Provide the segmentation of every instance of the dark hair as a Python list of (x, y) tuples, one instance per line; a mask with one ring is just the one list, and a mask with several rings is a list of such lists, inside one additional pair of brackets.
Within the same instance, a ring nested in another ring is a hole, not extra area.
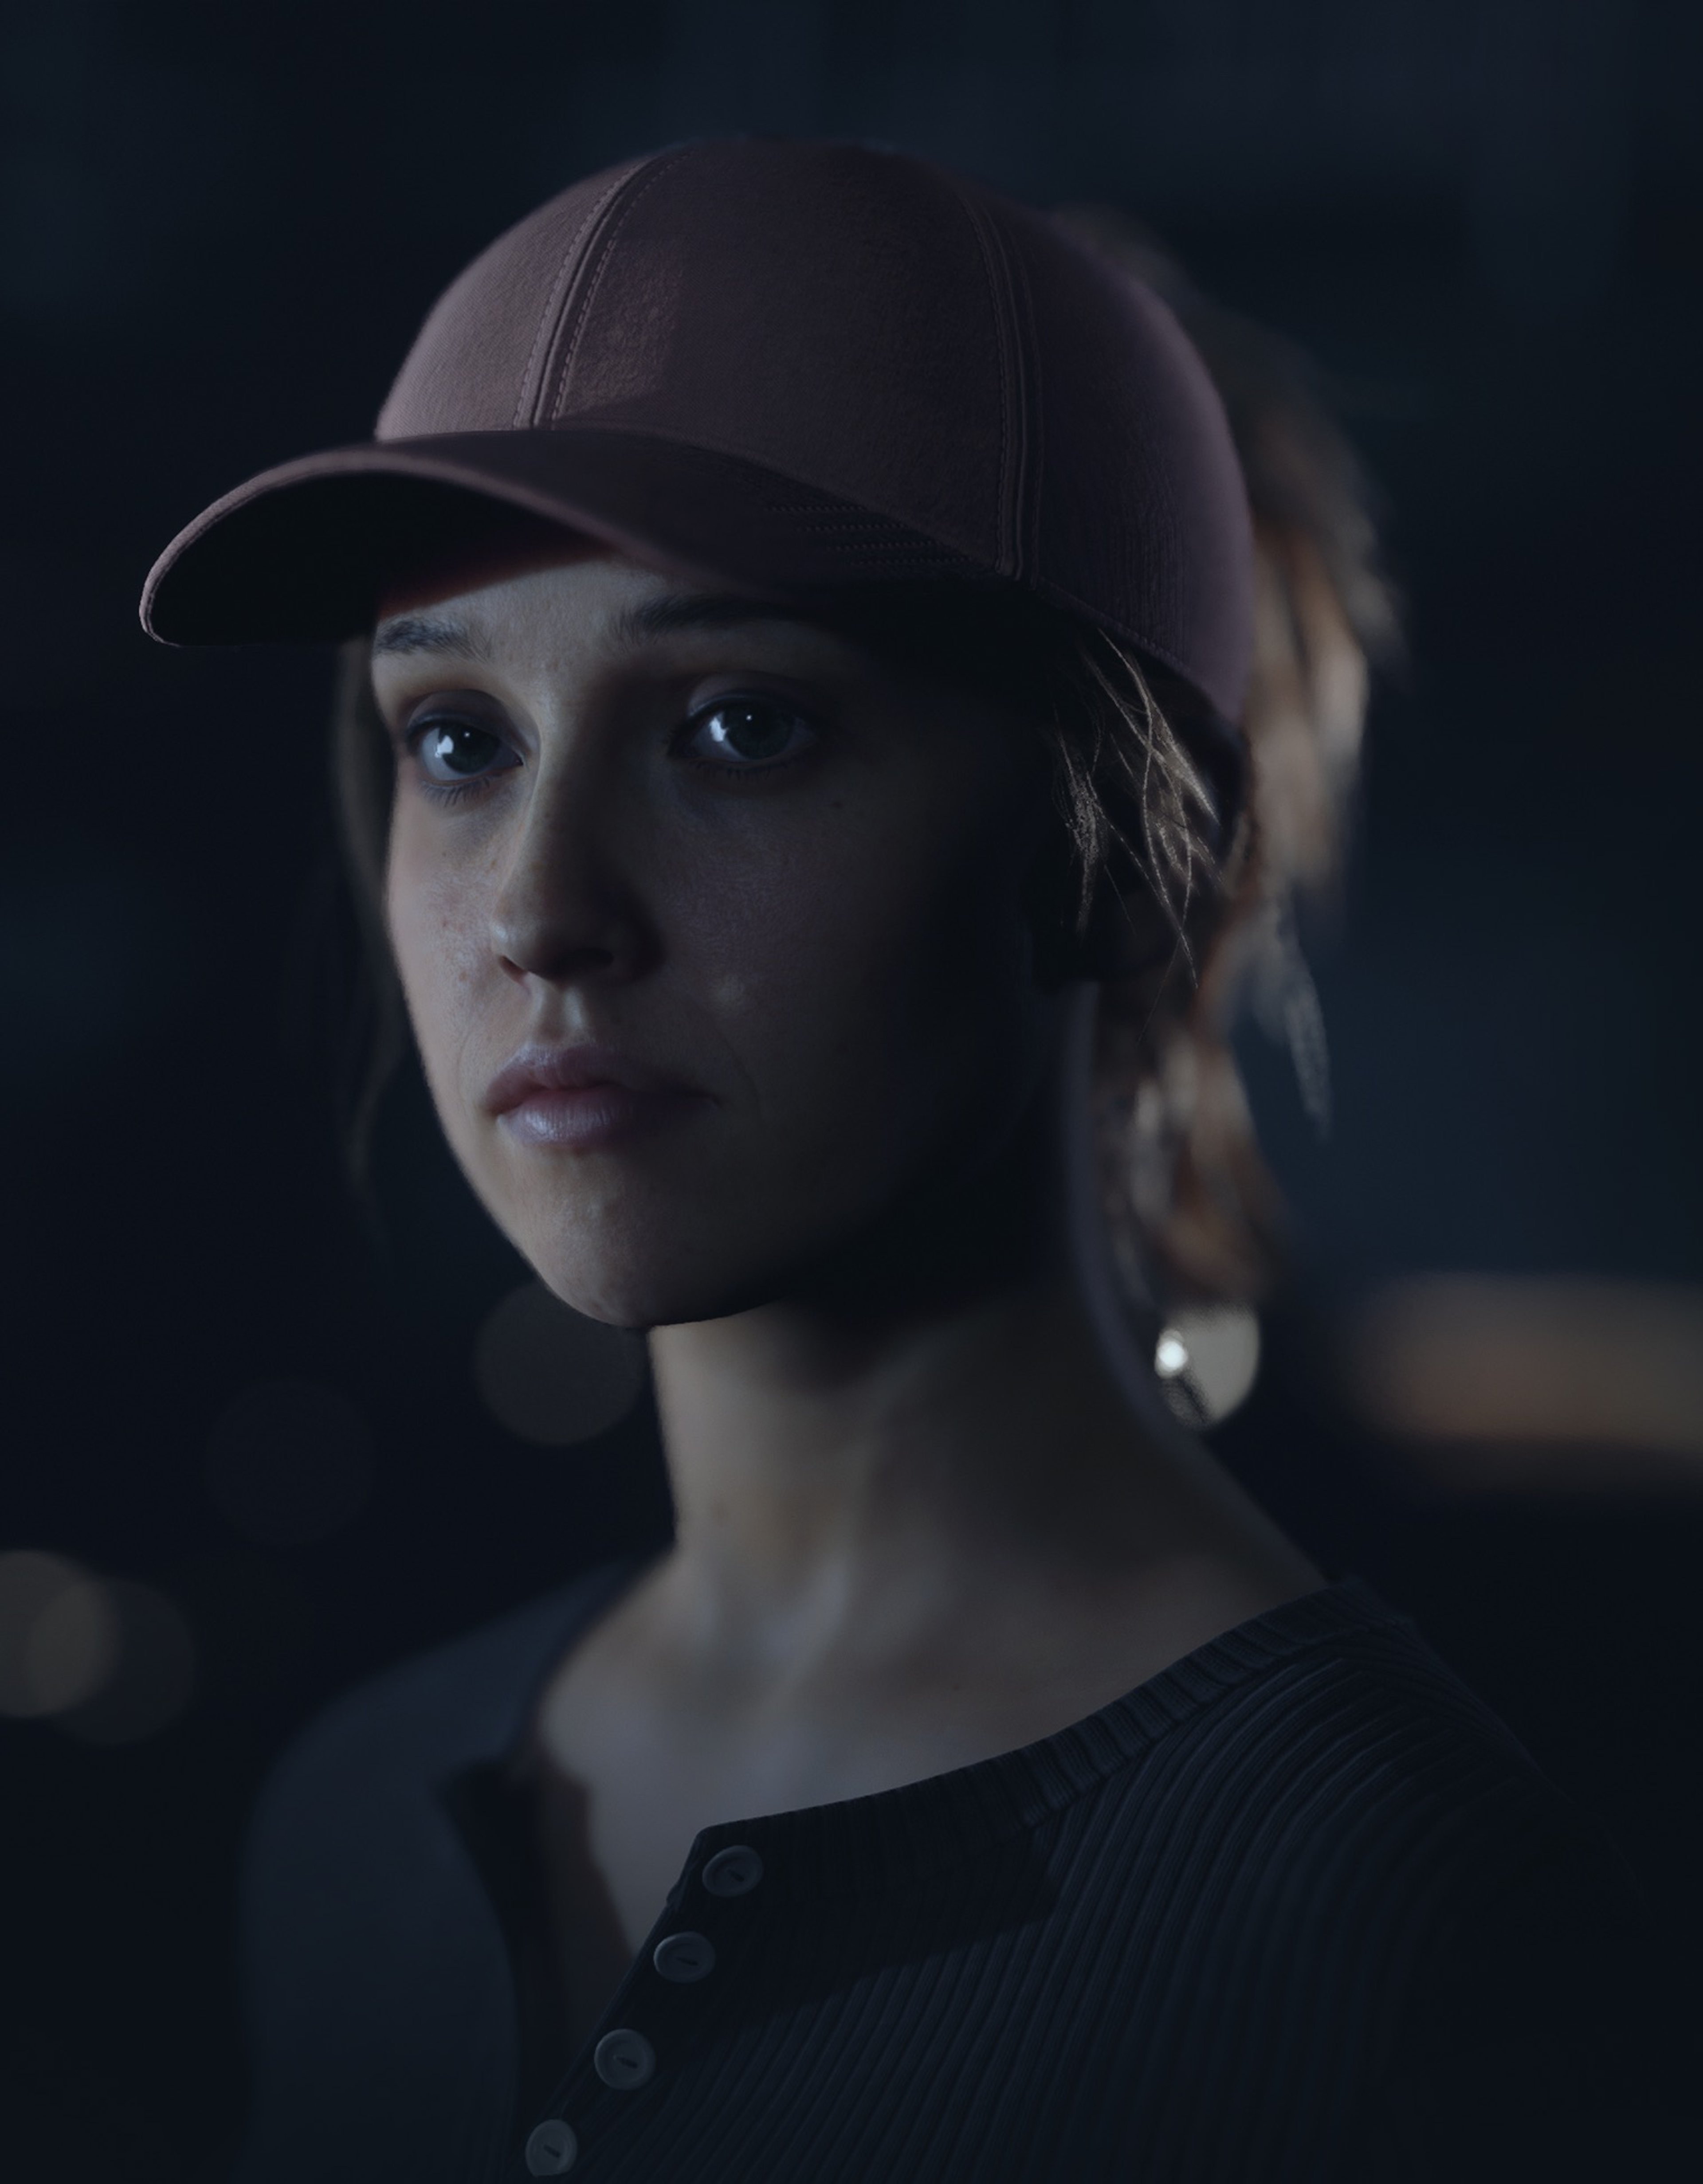
[[(1363, 725), (1369, 661), (1394, 644), (1394, 604), (1376, 565), (1368, 492), (1354, 456), (1319, 400), (1301, 359), (1274, 337), (1200, 301), (1141, 231), (1108, 212), (1081, 209), (1062, 216), (1080, 237), (1169, 298), (1202, 352), (1226, 402), (1249, 490), (1257, 558), (1255, 660), (1243, 720), (1233, 729), (1177, 677), (1069, 615), (1004, 587), (907, 586), (824, 603), (823, 614), (885, 653), (1025, 706), (1050, 740), (1058, 816), (1058, 854), (1036, 907), (1041, 939), (1063, 972), (1101, 920), (1142, 892), (1157, 906), (1174, 940), (1166, 959), (1132, 977), (1104, 972), (1093, 1082), (1094, 1124), (1114, 1245), (1133, 1291), (1158, 1288), (1164, 1298), (1248, 1301), (1268, 1289), (1280, 1265), (1278, 1199), (1259, 1156), (1230, 1036), (1245, 1004), (1289, 1045), (1306, 1105), (1322, 1123), (1328, 1111), (1328, 1078), (1319, 1004), (1295, 937), (1296, 897), (1327, 888), (1337, 873)], [(351, 1028), (359, 1050), (342, 1117), (351, 1173), (364, 1187), (373, 1126), (385, 1085), (407, 1048), (407, 1026), (381, 908), (392, 783), (390, 747), (371, 694), (369, 645), (359, 639), (341, 649), (334, 711), (333, 778), (341, 841), (362, 938), (366, 989)]]

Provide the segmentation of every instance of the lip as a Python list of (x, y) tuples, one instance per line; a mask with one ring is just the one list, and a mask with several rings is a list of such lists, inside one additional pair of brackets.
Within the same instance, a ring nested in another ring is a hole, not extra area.
[(614, 1049), (588, 1044), (567, 1046), (528, 1045), (514, 1056), (494, 1076), (481, 1103), (510, 1134), (525, 1144), (583, 1150), (600, 1150), (680, 1118), (708, 1103), (708, 1095)]

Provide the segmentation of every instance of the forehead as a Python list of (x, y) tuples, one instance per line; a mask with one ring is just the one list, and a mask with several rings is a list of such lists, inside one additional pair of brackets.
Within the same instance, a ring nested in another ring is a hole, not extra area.
[(833, 644), (836, 640), (818, 623), (772, 599), (673, 578), (616, 553), (565, 545), (547, 554), (530, 554), (522, 565), (476, 566), (388, 598), (372, 638), (374, 665), (423, 655), (489, 664), (512, 649), (590, 649), (600, 655), (638, 651), (683, 633), (761, 628)]

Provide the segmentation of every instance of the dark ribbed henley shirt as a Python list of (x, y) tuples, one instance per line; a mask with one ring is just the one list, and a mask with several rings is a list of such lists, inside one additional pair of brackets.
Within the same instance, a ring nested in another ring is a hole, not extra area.
[(247, 1950), (256, 2098), (239, 2184), (505, 2184), (569, 2170), (580, 2184), (1465, 2184), (1572, 2178), (1696, 2184), (1703, 2157), (1680, 2039), (1661, 2008), (1639, 1907), (1611, 1852), (1409, 1625), (1352, 1580), (1277, 1609), (1219, 1637), (1090, 1718), (1022, 1750), (875, 1796), (706, 1829), (601, 2022), (578, 2054), (555, 2047), (528, 1970), (526, 1852), (504, 1845), (500, 1796), (552, 1666), (634, 1574), (623, 1565), (390, 1674), (338, 1705), (288, 1755), (261, 1804), (247, 1880)]

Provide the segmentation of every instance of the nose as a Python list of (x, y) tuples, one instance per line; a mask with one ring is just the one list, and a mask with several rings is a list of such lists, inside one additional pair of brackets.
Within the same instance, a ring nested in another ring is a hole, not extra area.
[(534, 800), (510, 855), (492, 905), (491, 940), (503, 971), (519, 982), (537, 979), (554, 984), (624, 983), (641, 974), (656, 954), (654, 929), (615, 850), (606, 814), (600, 818), (590, 798), (557, 794)]

